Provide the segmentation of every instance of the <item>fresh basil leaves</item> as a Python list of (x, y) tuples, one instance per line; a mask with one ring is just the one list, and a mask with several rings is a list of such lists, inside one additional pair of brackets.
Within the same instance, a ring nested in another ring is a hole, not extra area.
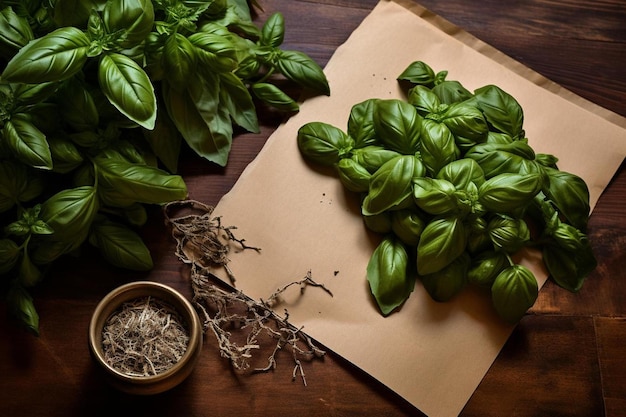
[(589, 193), (585, 182), (575, 175), (558, 169), (556, 156), (535, 153), (529, 144), (523, 128), (523, 110), (515, 98), (493, 84), (470, 92), (457, 81), (446, 80), (447, 71), (434, 72), (426, 63), (419, 61), (411, 64), (397, 79), (408, 88), (406, 99), (370, 99), (353, 106), (345, 131), (322, 122), (308, 122), (297, 132), (300, 153), (311, 162), (336, 167), (338, 176), (347, 189), (361, 195), (364, 226), (383, 236), (367, 267), (367, 278), (373, 296), (382, 314), (387, 315), (399, 308), (412, 292), (417, 278), (435, 301), (448, 301), (469, 285), (489, 290), (495, 312), (506, 322), (517, 323), (539, 296), (537, 281), (529, 269), (516, 263), (514, 255), (527, 246), (539, 246), (552, 279), (566, 290), (577, 291), (597, 264), (585, 232), (589, 213)]
[(282, 48), (285, 37), (285, 20), (281, 13), (272, 14), (261, 27), (253, 22), (249, 4), (258, 6), (256, 1), (234, 0), (154, 0), (62, 1), (30, 0), (21, 2), (0, 0), (0, 209), (3, 231), (0, 235), (0, 275), (8, 277), (0, 291), (8, 296), (9, 309), (33, 331), (38, 332), (38, 317), (28, 290), (41, 279), (45, 266), (64, 254), (77, 251), (84, 242), (98, 248), (104, 258), (114, 265), (133, 270), (151, 269), (152, 258), (136, 229), (147, 221), (146, 206), (187, 198), (187, 187), (176, 171), (183, 145), (211, 163), (226, 166), (234, 136), (239, 132), (259, 132), (257, 105), (267, 105), (285, 112), (297, 112), (300, 104), (281, 89), (287, 82), (319, 94), (330, 94), (329, 84), (320, 66), (304, 53)]

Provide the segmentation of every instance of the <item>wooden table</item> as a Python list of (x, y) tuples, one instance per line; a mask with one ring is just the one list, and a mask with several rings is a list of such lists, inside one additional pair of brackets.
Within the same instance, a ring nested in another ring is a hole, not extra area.
[[(110, 267), (88, 248), (79, 259), (67, 257), (57, 262), (34, 294), (41, 321), (41, 336), (36, 339), (7, 321), (4, 304), (0, 306), (0, 417), (117, 415), (140, 416), (392, 416), (421, 415), (417, 409), (342, 358), (329, 351), (324, 360), (306, 363), (308, 387), (291, 379), (292, 367), (288, 357), (274, 372), (247, 376), (235, 375), (227, 361), (219, 356), (214, 340), (208, 335), (200, 362), (191, 377), (177, 388), (156, 397), (130, 397), (108, 387), (99, 377), (88, 353), (87, 328), (90, 316), (98, 301), (115, 286), (143, 278), (169, 284), (190, 296), (189, 284), (184, 279), (185, 266), (173, 255), (174, 243), (158, 209), (152, 211), (148, 226), (142, 232), (156, 260), (154, 270), (146, 274), (126, 272)], [(549, 283), (542, 289), (538, 302), (522, 320), (463, 411), (462, 416), (623, 416), (626, 412), (626, 358), (623, 347), (626, 340), (626, 280), (623, 251), (626, 242), (626, 211), (621, 207), (626, 198), (626, 172), (622, 166), (600, 201), (590, 219), (590, 236), (599, 264), (579, 293), (573, 295)], [(584, 97), (626, 117), (626, 8), (623, 1), (541, 0), (502, 1), (424, 0), (421, 4), (554, 81)], [(265, 11), (259, 13), (257, 20), (262, 23), (269, 14), (280, 10), (285, 16), (287, 28), (284, 47), (309, 53), (322, 67), (379, 0), (260, 0)], [(247, 164), (252, 160), (281, 120), (280, 116), (263, 113), (261, 133), (236, 137), (228, 166), (222, 170), (188, 155), (180, 166), (192, 198), (214, 205), (232, 187)]]

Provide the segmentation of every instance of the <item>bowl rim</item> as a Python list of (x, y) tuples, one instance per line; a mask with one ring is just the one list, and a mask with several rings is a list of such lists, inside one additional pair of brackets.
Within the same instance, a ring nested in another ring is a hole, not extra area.
[[(202, 335), (200, 320), (192, 304), (178, 291), (168, 285), (152, 281), (134, 281), (117, 287), (104, 296), (95, 309), (92, 315), (89, 326), (89, 345), (91, 352), (100, 366), (110, 375), (117, 379), (139, 385), (146, 384), (151, 384), (165, 380), (183, 370), (188, 366), (190, 361), (194, 360), (199, 341)], [(144, 376), (132, 376), (119, 371), (108, 364), (104, 358), (103, 350), (101, 345), (103, 324), (113, 312), (125, 302), (147, 296), (152, 296), (170, 304), (180, 313), (185, 322), (189, 335), (189, 339), (186, 350), (182, 357), (170, 368), (154, 375)]]

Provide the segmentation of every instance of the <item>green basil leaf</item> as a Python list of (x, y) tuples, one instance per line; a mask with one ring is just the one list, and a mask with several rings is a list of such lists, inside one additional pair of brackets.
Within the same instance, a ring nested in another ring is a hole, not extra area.
[(403, 81), (407, 81), (413, 84), (421, 85), (430, 86), (434, 85), (436, 77), (434, 72), (432, 68), (427, 64), (421, 61), (412, 62), (398, 77), (398, 80)]
[(435, 74), (435, 85), (437, 85), (445, 81), (448, 75), (448, 71), (447, 70), (443, 70), (438, 72)]
[(376, 233), (382, 234), (386, 234), (392, 232), (392, 225), (391, 212), (387, 211), (381, 213), (373, 215), (364, 215), (363, 218), (365, 226), (370, 230)]
[(554, 230), (550, 235), (558, 246), (566, 250), (574, 252), (584, 250), (588, 245), (588, 236), (575, 227), (567, 223), (559, 222), (558, 226)]
[(538, 153), (536, 156), (535, 160), (540, 164), (545, 167), (553, 168), (554, 169), (558, 169), (557, 163), (559, 159), (555, 156), (550, 154)]
[(493, 249), (493, 244), (487, 231), (487, 221), (481, 217), (471, 218), (468, 225), (469, 233), (467, 249), (470, 254), (475, 255), (481, 252)]
[(531, 271), (522, 265), (514, 265), (506, 268), (496, 277), (491, 289), (493, 305), (501, 318), (510, 323), (517, 323), (523, 316), (529, 308), (533, 306), (538, 296), (538, 285), (536, 279)]
[(30, 227), (31, 230), (33, 234), (38, 234), (42, 235), (45, 234), (53, 234), (54, 230), (47, 225), (46, 223), (41, 220), (36, 220)]
[(354, 160), (350, 158), (342, 158), (337, 164), (338, 177), (345, 188), (353, 192), (367, 192), (369, 189), (369, 183), (372, 175), (363, 167)]
[(13, 222), (5, 226), (4, 231), (8, 236), (12, 236), (10, 235), (21, 237), (26, 236), (30, 231), (29, 224), (25, 220), (21, 219)]
[(543, 234), (548, 236), (561, 225), (561, 220), (555, 206), (551, 201), (547, 200), (544, 193), (541, 192), (533, 199), (533, 203), (528, 208), (527, 213), (530, 219), (538, 223), (538, 227), (543, 228)]
[[(524, 165), (534, 161), (536, 156), (534, 151), (526, 140), (506, 140), (502, 141), (490, 141), (473, 146), (464, 156), (476, 160), (483, 168), (487, 177), (493, 176), (499, 173), (510, 172), (519, 172), (524, 169)], [(489, 135), (493, 136), (492, 131)]]
[(58, 27), (70, 26), (79, 27), (84, 27), (89, 18), (91, 12), (97, 5), (97, 0), (56, 0), (54, 4), (54, 8), (49, 9), (49, 13), (51, 13), (54, 21)]
[(412, 205), (412, 183), (413, 179), (424, 175), (425, 169), (422, 163), (417, 157), (410, 155), (402, 155), (387, 162), (376, 171), (371, 177), (369, 191), (362, 204), (362, 213), (365, 215), (371, 215), (378, 214), (386, 210), (407, 208)]
[(387, 315), (404, 303), (414, 289), (415, 281), (407, 272), (408, 264), (408, 255), (402, 243), (391, 236), (386, 236), (381, 242), (374, 251), (367, 266), (367, 278), (372, 293), (382, 314)]
[(20, 283), (25, 287), (33, 287), (41, 280), (42, 274), (39, 268), (31, 261), (28, 251), (24, 251), (24, 252), (19, 262), (18, 273), (18, 278)]
[(506, 133), (498, 132), (491, 129), (488, 133), (486, 143), (501, 144), (509, 144), (513, 142), (520, 140), (515, 138)]
[(420, 136), (423, 118), (417, 112), (415, 107), (404, 101), (399, 99), (388, 99), (376, 101), (373, 119), (375, 132), (380, 142), (386, 146), (387, 148), (405, 155), (413, 155), (420, 150)]
[(419, 275), (426, 275), (434, 273), (441, 270), (451, 263), (465, 251), (467, 244), (467, 239), (468, 233), (461, 219), (456, 217), (444, 217), (433, 219), (427, 224), (422, 233), (420, 239), (417, 249), (417, 266)]
[(165, 44), (169, 37), (166, 33), (162, 34), (155, 32), (151, 32), (144, 41), (144, 50), (143, 48), (145, 62), (143, 66), (146, 72), (150, 75), (151, 79), (155, 81), (165, 79), (165, 72), (163, 67)]
[(124, 225), (119, 223), (108, 220), (102, 220), (94, 223), (89, 238), (89, 242), (94, 246), (98, 248), (104, 259), (115, 266), (136, 271), (149, 271), (153, 266), (153, 262), (149, 250), (139, 235)]
[(161, 204), (171, 201), (185, 199), (187, 195), (187, 189), (183, 179), (179, 176), (170, 174), (156, 167), (128, 162), (121, 158), (101, 157), (96, 157), (92, 159), (97, 169), (98, 187), (98, 192), (103, 201), (113, 206), (124, 207), (136, 202), (150, 204)]
[[(157, 101), (157, 114), (155, 126), (153, 130), (142, 129), (142, 133), (144, 137), (149, 144), (152, 151), (164, 165), (166, 169), (172, 173), (176, 173), (178, 169), (178, 164), (182, 141), (181, 135), (169, 115), (165, 109), (165, 104), (160, 101)], [(159, 100), (161, 97), (156, 97)]]
[(455, 103), (462, 102), (469, 99), (473, 96), (471, 92), (466, 89), (462, 84), (457, 81), (450, 81), (446, 80), (436, 84), (432, 89), (432, 91), (439, 99), (443, 104), (451, 104)]
[(464, 137), (457, 134), (455, 136), (457, 146), (461, 151), (462, 155), (464, 155), (471, 149), (478, 144), (483, 142), (484, 138), (475, 139), (469, 138)]
[(486, 288), (491, 288), (495, 279), (506, 267), (510, 266), (506, 253), (500, 251), (488, 250), (480, 253), (472, 258), (471, 264), (468, 273), (468, 279), (469, 283)]
[(30, 121), (28, 116), (24, 114), (15, 114), (11, 119), (6, 121), (3, 128), (3, 132), (6, 145), (21, 162), (35, 168), (50, 170), (53, 166), (52, 158), (48, 143), (44, 134)]
[(229, 0), (225, 3), (227, 3), (229, 7), (233, 9), (233, 12), (237, 14), (241, 19), (247, 21), (251, 21), (251, 11), (247, 0)]
[(229, 115), (226, 109), (222, 107), (220, 107), (217, 112), (207, 124), (208, 130), (208, 136), (205, 140), (210, 145), (208, 149), (208, 155), (207, 159), (211, 160), (221, 166), (225, 166), (227, 162), (231, 147), (233, 138), (233, 126)]
[(101, 141), (102, 137), (98, 132), (92, 131), (84, 131), (82, 132), (69, 134), (68, 137), (72, 142), (80, 147), (87, 148), (96, 148)]
[(77, 250), (80, 245), (76, 245), (72, 242), (66, 242), (52, 239), (45, 236), (41, 240), (40, 238), (38, 243), (29, 245), (32, 249), (31, 258), (36, 265), (43, 265), (52, 263), (57, 259), (66, 254)]
[(189, 81), (194, 87), (187, 88), (187, 93), (198, 113), (208, 126), (220, 111), (220, 95), (221, 85), (219, 75), (215, 74), (205, 73), (201, 75), (193, 75)]
[(24, 202), (29, 201), (40, 195), (44, 189), (44, 184), (41, 173), (37, 170), (28, 167), (16, 161), (10, 160), (4, 160), (0, 165), (0, 213), (8, 210), (19, 202)]
[(86, 34), (74, 27), (64, 27), (55, 30), (31, 42), (25, 46), (9, 61), (2, 74), (2, 78), (8, 81), (34, 84), (44, 82), (59, 81), (70, 77), (81, 70), (87, 59), (87, 52), (89, 48), (90, 41)]
[(84, 160), (80, 152), (71, 140), (57, 136), (52, 137), (48, 137), (48, 141), (53, 161), (53, 171), (64, 174), (70, 172), (82, 164)]
[(51, 241), (62, 243), (62, 249), (59, 254), (70, 252), (81, 245), (87, 237), (90, 226), (99, 208), (99, 203), (95, 188), (91, 186), (83, 186), (65, 189), (55, 194), (42, 204), (40, 217), (55, 233), (51, 235), (43, 235), (39, 237), (47, 246)]
[(381, 146), (370, 145), (365, 147), (352, 150), (353, 159), (371, 173), (375, 172), (385, 163), (401, 155), (395, 151), (389, 150)]
[(297, 138), (298, 147), (300, 151), (305, 158), (318, 164), (330, 166), (336, 164), (343, 158), (349, 156), (354, 144), (353, 139), (340, 129), (324, 122), (310, 122), (300, 127), (298, 131)]
[(102, 151), (103, 154), (112, 153), (117, 158), (119, 154), (124, 159), (132, 163), (144, 165), (148, 164), (146, 157), (150, 157), (150, 155), (137, 148), (139, 147), (129, 140), (128, 140), (116, 140), (109, 148)]
[(427, 177), (413, 178), (413, 195), (415, 202), (420, 209), (427, 213), (434, 215), (446, 215), (454, 213), (457, 209), (458, 205), (455, 185), (446, 180), (440, 179), (435, 179)]
[(450, 263), (441, 269), (435, 272), (420, 276), (420, 278), (425, 289), (432, 299), (439, 302), (443, 302), (448, 301), (461, 292), (466, 287), (468, 280), (468, 271), (470, 264), (470, 256), (466, 253), (462, 253)]
[(259, 99), (269, 105), (281, 111), (288, 112), (297, 112), (299, 109), (299, 104), (274, 84), (259, 82), (255, 82), (251, 87), (254, 95)]
[(234, 32), (243, 34), (251, 39), (256, 39), (260, 38), (260, 29), (251, 21), (250, 12), (245, 0), (229, 0), (227, 9), (221, 13), (221, 17), (213, 22), (227, 27)]
[(457, 202), (457, 215), (466, 218), (474, 218), (483, 215), (486, 211), (484, 207), (478, 202), (478, 187), (473, 182), (469, 182), (465, 189), (457, 190), (455, 194)]
[(530, 239), (530, 232), (528, 226), (524, 220), (501, 215), (497, 215), (488, 222), (487, 231), (495, 248), (501, 249), (508, 253), (514, 253), (521, 249)]
[(544, 171), (548, 174), (549, 180), (544, 191), (547, 197), (557, 206), (558, 210), (567, 220), (572, 225), (581, 230), (586, 230), (590, 211), (589, 194), (589, 190), (587, 185), (583, 179), (574, 174), (546, 167)]
[(262, 67), (262, 63), (258, 60), (256, 56), (252, 55), (248, 55), (240, 59), (237, 67), (234, 72), (234, 74), (244, 80), (249, 80), (254, 79), (258, 75), (260, 70)]
[(541, 166), (534, 161), (534, 152), (533, 157), (529, 158), (529, 154), (524, 152), (529, 149), (532, 150), (528, 145), (516, 140), (513, 144), (498, 144), (488, 143), (478, 144), (474, 146), (465, 153), (465, 157), (473, 159), (481, 166), (486, 178), (490, 178), (503, 173), (539, 173), (543, 176), (546, 176)]
[(273, 47), (278, 47), (283, 43), (285, 30), (285, 24), (283, 15), (280, 13), (273, 13), (267, 20), (262, 27), (260, 43), (263, 45)]
[(495, 85), (488, 85), (475, 90), (475, 98), (478, 103), (479, 107), (483, 112), (487, 121), (499, 131), (508, 134), (512, 137), (523, 137), (523, 118), (524, 120), (523, 110), (515, 98)]
[(153, 86), (150, 78), (138, 64), (130, 58), (124, 55), (116, 53), (112, 53), (102, 56), (99, 64), (98, 75), (99, 84), (105, 96), (120, 112), (134, 122), (147, 129), (154, 129), (156, 117), (156, 98)]
[[(170, 87), (166, 81), (162, 87), (164, 102), (170, 117), (190, 148), (198, 155), (221, 166), (226, 165), (233, 138), (228, 136), (228, 132), (212, 131), (195, 104), (202, 104), (206, 117), (210, 116), (208, 109), (217, 108), (217, 101), (211, 102), (217, 98), (208, 98), (213, 92), (206, 89), (196, 92), (206, 97), (202, 102), (195, 102), (187, 91), (181, 93)], [(220, 118), (217, 110), (212, 115)], [(223, 128), (229, 128), (222, 123)]]
[(441, 116), (441, 122), (445, 124), (455, 136), (459, 136), (468, 139), (480, 142), (486, 140), (487, 134), (489, 130), (488, 125), (481, 111), (474, 106), (463, 102), (453, 102)]
[(61, 109), (64, 121), (77, 131), (94, 130), (98, 127), (100, 116), (94, 97), (87, 89), (84, 83), (80, 81), (77, 77), (73, 77), (65, 82), (56, 97), (56, 101)]
[(221, 87), (220, 90), (220, 102), (228, 111), (231, 117), (238, 126), (242, 127), (250, 132), (256, 133), (260, 132), (256, 109), (249, 91), (241, 80), (231, 72), (220, 74)]
[(494, 150), (492, 144), (478, 144), (465, 153), (465, 157), (475, 160), (479, 165), (483, 171), (486, 178), (491, 178), (497, 175), (507, 173), (518, 173), (523, 170), (523, 165), (531, 162), (520, 156), (501, 150)]
[(8, 6), (0, 10), (0, 48), (1, 54), (8, 59), (12, 56), (29, 42), (34, 39), (34, 35), (30, 26), (26, 18), (15, 13), (11, 7)]
[[(226, 9), (228, 5), (233, 2), (228, 0), (212, 0), (208, 2), (205, 0), (186, 0), (185, 3), (189, 5), (189, 4), (194, 5), (196, 4), (202, 7), (206, 7), (208, 9), (204, 12), (211, 16), (216, 16), (222, 14)], [(256, 0), (252, 0), (251, 5), (257, 5)], [(247, 3), (244, 2), (246, 7), (248, 7)], [(233, 3), (238, 3), (236, 1)], [(247, 13), (249, 14), (249, 10)]]
[(355, 143), (355, 148), (363, 148), (371, 145), (375, 145), (377, 141), (374, 128), (373, 115), (375, 110), (375, 106), (378, 99), (369, 99), (357, 104), (352, 107), (348, 121), (347, 130), (348, 135), (354, 139)]
[(229, 73), (237, 68), (238, 64), (237, 48), (235, 44), (226, 36), (218, 34), (205, 32), (196, 32), (188, 37), (189, 42), (196, 48), (196, 55), (201, 62), (210, 70), (221, 73)]
[(459, 190), (467, 189), (470, 183), (472, 183), (479, 187), (485, 182), (485, 178), (483, 170), (475, 160), (467, 158), (463, 158), (449, 163), (446, 165), (437, 173), (436, 178), (446, 180), (450, 182)]
[(10, 271), (17, 263), (20, 258), (21, 252), (19, 247), (12, 239), (4, 238), (0, 240), (0, 275), (4, 274)]
[(26, 84), (20, 83), (11, 85), (15, 101), (21, 105), (40, 104), (57, 92), (58, 86), (58, 82), (44, 82), (46, 83), (30, 84)]
[(439, 113), (442, 108), (441, 103), (437, 95), (433, 93), (430, 89), (421, 85), (419, 85), (409, 90), (407, 101), (411, 104), (416, 107), (419, 114), (424, 117), (432, 113)]
[(170, 85), (178, 91), (184, 91), (187, 87), (196, 70), (197, 56), (195, 47), (185, 36), (177, 32), (169, 36), (166, 41), (163, 56), (163, 66), (164, 74)]
[(13, 284), (7, 293), (6, 298), (8, 307), (10, 314), (18, 320), (30, 331), (37, 336), (39, 335), (39, 316), (34, 305), (32, 296), (19, 284)]
[(453, 135), (446, 125), (425, 118), (422, 123), (421, 138), (421, 156), (425, 166), (430, 175), (434, 176), (446, 165), (458, 159), (461, 153), (457, 146)]
[[(104, 40), (106, 35), (106, 43), (112, 46), (114, 41), (121, 42), (122, 33), (119, 31), (113, 34), (105, 34), (105, 25), (102, 16), (98, 11), (94, 9), (89, 14), (87, 22), (87, 28), (86, 32), (91, 39), (100, 39)], [(96, 57), (104, 52), (104, 42), (100, 41), (101, 42), (92, 42), (87, 53), (88, 57)]]
[(39, 217), (41, 210), (41, 204), (37, 204), (31, 208), (21, 209), (18, 215), (18, 219), (12, 223), (5, 227), (5, 232), (10, 235), (12, 234), (19, 235), (25, 235), (31, 232), (31, 227), (35, 222), (40, 221)]
[(119, 46), (126, 48), (130, 48), (142, 42), (148, 35), (151, 31), (154, 23), (155, 15), (154, 8), (151, 0), (110, 0), (105, 3), (103, 14), (103, 20), (108, 33), (112, 34), (118, 31), (123, 31), (123, 36)]
[(552, 244), (544, 245), (542, 254), (544, 262), (550, 274), (550, 277), (561, 287), (572, 292), (576, 292), (580, 290), (586, 278), (597, 266), (597, 261), (594, 255), (590, 244), (587, 240), (582, 248), (575, 250), (571, 250)]
[(503, 213), (512, 212), (528, 205), (542, 188), (543, 182), (541, 174), (524, 174), (504, 173), (491, 178), (484, 183), (479, 189), (478, 201), (488, 210)]
[(396, 210), (391, 212), (391, 227), (394, 234), (406, 245), (416, 247), (419, 241), (421, 235), (426, 225), (425, 221), (417, 210), (411, 209), (403, 209), (401, 210)]
[(314, 91), (326, 95), (330, 95), (330, 88), (326, 77), (321, 67), (307, 55), (298, 51), (290, 51), (280, 50), (277, 58), (276, 65), (279, 70), (286, 78)]
[(145, 225), (148, 220), (148, 214), (144, 204), (136, 203), (130, 206), (122, 208), (123, 217), (127, 220), (130, 225), (139, 227)]

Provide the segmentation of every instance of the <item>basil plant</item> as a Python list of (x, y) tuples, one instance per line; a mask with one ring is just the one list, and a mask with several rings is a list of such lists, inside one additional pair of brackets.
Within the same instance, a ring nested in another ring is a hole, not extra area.
[(538, 298), (538, 283), (530, 269), (515, 262), (515, 254), (527, 246), (540, 247), (552, 280), (567, 290), (577, 291), (597, 264), (585, 232), (590, 209), (588, 189), (583, 179), (558, 169), (556, 156), (534, 153), (523, 130), (523, 111), (516, 99), (495, 85), (488, 85), (471, 92), (457, 81), (447, 80), (447, 71), (435, 72), (426, 63), (419, 61), (411, 64), (397, 79), (407, 87), (406, 99), (368, 99), (353, 106), (345, 130), (322, 122), (309, 122), (299, 129), (297, 137), (300, 154), (314, 163), (335, 167), (338, 178), (346, 189), (360, 195), (365, 228), (381, 235), (380, 244), (372, 254), (366, 273), (372, 294), (382, 314), (387, 315), (399, 309), (420, 281), (433, 300), (444, 302), (451, 299), (469, 286), (481, 288), (490, 294), (494, 311), (506, 322), (517, 323)]
[(263, 104), (285, 112), (296, 112), (300, 106), (278, 86), (287, 82), (320, 94), (329, 94), (329, 85), (320, 66), (304, 53), (282, 48), (286, 26), (281, 13), (272, 14), (261, 27), (253, 23), (247, 0), (23, 0), (0, 0), (0, 219), (0, 294), (5, 295), (10, 312), (34, 332), (38, 333), (38, 316), (29, 290), (41, 280), (48, 266), (62, 255), (77, 254), (84, 242), (96, 247), (105, 259), (117, 267), (143, 271), (153, 267), (150, 252), (136, 229), (148, 220), (146, 206), (187, 198), (187, 186), (177, 173), (180, 154), (184, 146), (211, 164), (226, 166), (234, 134), (259, 131), (256, 105)]

